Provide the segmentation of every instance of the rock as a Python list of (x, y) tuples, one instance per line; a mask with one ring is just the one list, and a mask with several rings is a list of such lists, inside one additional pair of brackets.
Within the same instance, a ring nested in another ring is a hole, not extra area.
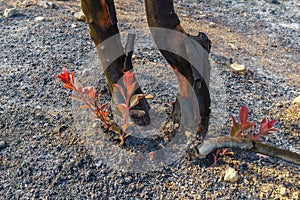
[(55, 6), (56, 5), (52, 2), (43, 1), (39, 1), (38, 3), (38, 7), (39, 6), (43, 8), (54, 8)]
[(235, 182), (238, 180), (238, 172), (233, 168), (230, 167), (226, 169), (224, 177), (224, 181)]
[(35, 22), (44, 21), (46, 19), (44, 17), (40, 16), (38, 18), (37, 16), (34, 20)]
[(154, 97), (154, 95), (150, 94), (149, 94), (144, 97), (147, 99), (153, 99)]
[(69, 126), (63, 125), (58, 125), (60, 126), (56, 126), (53, 130), (54, 133), (61, 133), (65, 131), (68, 127)]
[(28, 7), (34, 5), (34, 2), (29, 0), (26, 0), (22, 2), (21, 5), (23, 7)]
[(214, 28), (218, 27), (217, 26), (216, 23), (212, 22), (210, 22), (209, 25), (209, 27)]
[(3, 13), (3, 16), (6, 18), (12, 17), (16, 15), (17, 15), (18, 11), (17, 13), (17, 9), (13, 8), (6, 8)]
[(300, 103), (300, 94), (299, 96), (295, 98), (292, 102), (295, 103)]
[(298, 191), (296, 191), (292, 193), (292, 199), (298, 199), (300, 195), (300, 192)]
[(234, 70), (234, 71), (241, 72), (245, 71), (246, 67), (245, 69), (245, 65), (238, 64), (236, 63), (232, 63), (230, 66), (230, 68)]
[(7, 148), (7, 145), (5, 141), (0, 141), (0, 150), (5, 148), (6, 146)]
[(51, 109), (47, 111), (47, 114), (53, 116), (54, 117), (58, 117), (56, 116), (60, 113), (55, 111)]
[(86, 22), (86, 17), (83, 12), (84, 11), (78, 11), (80, 12), (76, 12), (74, 15), (74, 16), (77, 21), (81, 21)]
[(234, 50), (237, 51), (238, 49), (234, 44), (230, 43), (229, 42), (229, 46)]
[(202, 19), (206, 18), (206, 15), (205, 14), (200, 14), (202, 15), (198, 15), (199, 20), (200, 19)]
[(271, 0), (271, 3), (277, 5), (281, 4), (280, 3), (279, 1), (275, 0)]
[(281, 185), (279, 192), (280, 195), (285, 196), (287, 194), (287, 190), (286, 187), (282, 186)]

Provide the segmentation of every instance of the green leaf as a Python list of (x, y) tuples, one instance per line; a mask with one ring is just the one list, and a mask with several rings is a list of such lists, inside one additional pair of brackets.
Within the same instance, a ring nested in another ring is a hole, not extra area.
[(121, 134), (121, 130), (120, 129), (117, 125), (114, 124), (110, 126), (109, 129), (109, 130), (119, 134)]
[(126, 131), (128, 127), (128, 124), (123, 124), (122, 127), (123, 132), (127, 132)]
[(236, 122), (236, 121), (233, 115), (230, 115), (230, 117), (232, 121), (232, 125), (230, 133), (230, 136), (235, 137), (239, 134), (240, 130), (240, 124)]
[(130, 99), (130, 104), (129, 108), (131, 108), (138, 104), (140, 99), (144, 98), (146, 96), (143, 94), (137, 94), (133, 95)]

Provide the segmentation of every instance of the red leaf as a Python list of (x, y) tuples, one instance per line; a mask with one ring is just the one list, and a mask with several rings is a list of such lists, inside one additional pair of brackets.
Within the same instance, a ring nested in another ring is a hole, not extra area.
[(124, 74), (123, 78), (123, 82), (125, 87), (127, 91), (127, 98), (129, 98), (133, 92), (133, 91), (135, 87), (136, 83), (134, 79), (134, 72), (126, 71)]
[(134, 72), (126, 71), (124, 74), (123, 79), (124, 85), (126, 88), (134, 82)]
[(126, 106), (125, 104), (119, 104), (115, 105), (115, 106), (118, 112), (119, 111), (124, 117), (124, 115), (127, 111)]
[(88, 87), (84, 88), (84, 92), (86, 93), (91, 100), (94, 100), (96, 95), (96, 89), (92, 86), (93, 87)]
[(272, 120), (268, 122), (268, 128), (272, 128), (276, 123), (278, 121), (274, 120)]
[(74, 73), (73, 71), (71, 81), (72, 85), (73, 83), (74, 88), (78, 94), (79, 93), (81, 96), (82, 94), (82, 87), (79, 81), (75, 78)]
[(268, 129), (268, 120), (266, 116), (265, 118), (263, 118), (260, 124), (259, 131), (259, 133), (263, 133), (264, 131)]
[(248, 110), (246, 106), (245, 105), (241, 107), (239, 115), (240, 121), (241, 124), (247, 122), (248, 120)]
[(152, 161), (154, 157), (154, 152), (152, 151), (150, 152), (149, 153), (149, 160)]
[(75, 72), (72, 72), (72, 79), (75, 80)]
[(246, 131), (250, 129), (252, 127), (254, 127), (255, 130), (256, 124), (255, 122), (245, 122), (240, 125), (242, 131)]
[(129, 98), (133, 92), (134, 88), (135, 88), (136, 82), (135, 82), (131, 84), (126, 86), (127, 94), (127, 98)]
[(64, 86), (66, 88), (72, 90), (74, 89), (73, 85), (70, 83), (65, 83)]
[[(121, 85), (117, 84), (116, 84), (111, 85), (115, 88), (117, 88), (121, 93), (124, 99), (124, 101), (126, 101), (126, 97), (123, 89)], [(116, 91), (113, 91), (113, 93), (116, 93)]]
[(106, 108), (106, 104), (102, 104), (100, 108), (100, 110), (104, 110)]
[(66, 67), (63, 67), (61, 74), (58, 75), (57, 78), (62, 79), (60, 80), (64, 83), (70, 83), (70, 77), (69, 72), (68, 72)]

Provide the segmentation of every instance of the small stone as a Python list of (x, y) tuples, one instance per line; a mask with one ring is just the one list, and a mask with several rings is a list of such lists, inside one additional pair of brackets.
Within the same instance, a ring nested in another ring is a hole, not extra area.
[(224, 179), (225, 181), (234, 182), (238, 181), (238, 173), (234, 168), (228, 167), (230, 168), (227, 168), (225, 172)]
[(54, 8), (55, 6), (56, 5), (52, 2), (43, 1), (39, 1), (38, 6), (39, 6), (43, 8)]
[(292, 102), (295, 103), (300, 103), (300, 94), (299, 96), (295, 98)]
[(285, 196), (287, 193), (286, 189), (287, 191), (286, 187), (282, 186), (280, 188), (279, 194), (280, 192), (280, 195)]
[(7, 145), (5, 141), (0, 141), (0, 150), (5, 148), (6, 146), (7, 148)]
[(86, 22), (86, 17), (83, 12), (84, 11), (78, 11), (80, 12), (76, 12), (74, 15), (74, 16), (77, 21), (81, 21)]
[(210, 22), (209, 25), (209, 27), (214, 28), (218, 27), (217, 26), (217, 24), (213, 22)]
[(17, 15), (17, 10), (14, 8), (6, 8), (3, 13), (3, 16), (6, 18), (12, 17), (16, 15)]
[(198, 16), (199, 19), (203, 19), (207, 16), (204, 14), (202, 14)]
[(293, 192), (291, 196), (292, 196), (292, 199), (299, 199), (300, 193), (299, 191), (294, 191), (296, 192)]
[(21, 5), (21, 6), (26, 7), (28, 7), (34, 5), (34, 2), (29, 0), (26, 0), (22, 2)]
[(279, 1), (275, 0), (271, 0), (271, 3), (274, 4), (279, 5), (281, 3)]
[(55, 111), (51, 109), (47, 111), (47, 114), (52, 116), (55, 117), (60, 113)]
[(154, 97), (154, 95), (150, 94), (149, 94), (144, 97), (147, 99), (153, 99)]
[(234, 44), (230, 43), (229, 42), (229, 46), (234, 50), (238, 50), (238, 49)]
[(245, 71), (245, 65), (234, 63), (233, 62), (230, 66), (230, 68), (234, 70), (234, 71), (241, 72)]
[(69, 126), (63, 125), (59, 125), (61, 126), (56, 126), (53, 130), (54, 133), (61, 133), (65, 131), (68, 127)]
[(44, 21), (46, 19), (44, 17), (40, 16), (38, 18), (37, 16), (34, 20), (35, 22)]

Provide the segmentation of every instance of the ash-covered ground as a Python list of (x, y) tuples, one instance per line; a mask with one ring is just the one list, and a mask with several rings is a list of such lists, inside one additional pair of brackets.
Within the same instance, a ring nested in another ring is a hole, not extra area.
[[(97, 88), (103, 93), (105, 103), (110, 104), (104, 76), (95, 53), (95, 46), (90, 38), (87, 24), (75, 21), (74, 14), (80, 10), (79, 1), (51, 1), (55, 6), (39, 6), (36, 1), (1, 1), (0, 6), (1, 14), (7, 8), (16, 7), (15, 13), (7, 18), (0, 14), (0, 167), (1, 172), (0, 185), (0, 199), (191, 199), (300, 199), (299, 167), (283, 161), (247, 152), (237, 152), (232, 156), (225, 156), (214, 168), (212, 158), (190, 161), (180, 158), (159, 171), (140, 173), (125, 173), (109, 167), (90, 150), (89, 144), (83, 143), (76, 122), (78, 114), (73, 102), (68, 97), (71, 93), (64, 89), (56, 77), (64, 65), (71, 71), (75, 70), (78, 77), (86, 84), (98, 84)], [(272, 144), (299, 153), (300, 111), (300, 103), (292, 103), (293, 99), (300, 95), (299, 28), (299, 1), (255, 1), (201, 1), (197, 4), (189, 0), (175, 6), (184, 28), (194, 36), (200, 31), (205, 32), (213, 42), (210, 59), (212, 68), (211, 86), (212, 100), (212, 114), (210, 134), (228, 133), (230, 127), (229, 114), (237, 114), (240, 107), (246, 104), (250, 111), (249, 118), (253, 121), (259, 121), (265, 116), (278, 120), (276, 127), (283, 131), (271, 135), (266, 141)], [(148, 34), (143, 2), (136, 0), (131, 1), (115, 0), (118, 15), (120, 31), (125, 34), (131, 31), (140, 32), (141, 36), (137, 41), (134, 59), (134, 65), (138, 79), (145, 92), (154, 95), (154, 99), (149, 100), (152, 109), (161, 112), (168, 108), (169, 102), (174, 100), (177, 89), (176, 79), (172, 71), (155, 48)], [(237, 178), (230, 181), (223, 180), (226, 170), (231, 167), (237, 172)], [(245, 66), (246, 70), (242, 74), (229, 68), (232, 63)]]

